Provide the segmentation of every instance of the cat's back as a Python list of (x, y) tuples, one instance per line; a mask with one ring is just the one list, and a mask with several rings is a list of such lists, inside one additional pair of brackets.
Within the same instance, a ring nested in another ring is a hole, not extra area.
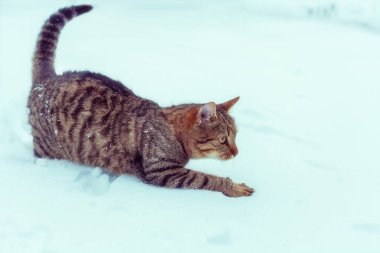
[[(154, 102), (140, 97), (136, 95), (128, 88), (119, 82), (101, 74), (85, 71), (87, 72), (66, 72), (62, 75), (58, 76), (50, 83), (46, 84), (45, 89), (51, 94), (46, 94), (51, 97), (51, 107), (56, 107), (60, 109), (74, 120), (83, 115), (78, 115), (87, 112), (98, 114), (106, 112), (107, 116), (101, 120), (103, 125), (109, 119), (108, 114), (123, 113), (123, 116), (135, 116), (140, 117), (151, 113), (152, 111), (154, 114), (162, 112), (160, 106)], [(102, 115), (93, 115), (95, 119), (100, 119)], [(121, 115), (115, 115), (118, 117)]]
[[(46, 119), (50, 122), (52, 116), (59, 112), (63, 113), (65, 122), (78, 120), (78, 117), (84, 117), (85, 112), (100, 113), (104, 111), (114, 110), (117, 105), (121, 105), (127, 100), (132, 107), (140, 104), (142, 99), (137, 97), (132, 91), (119, 82), (100, 74), (84, 71), (86, 72), (65, 72), (64, 74), (55, 76), (45, 80), (41, 83), (34, 83), (29, 96), (28, 105), (32, 117), (36, 117), (41, 119)], [(63, 127), (58, 124), (58, 131)]]
[(65, 72), (61, 75), (54, 77), (51, 81), (46, 84), (47, 86), (52, 85), (54, 89), (60, 89), (69, 92), (74, 90), (78, 92), (84, 90), (92, 89), (88, 87), (92, 87), (94, 92), (99, 91), (104, 95), (105, 90), (116, 95), (123, 97), (136, 96), (130, 89), (125, 86), (120, 82), (112, 79), (104, 75), (97, 73), (86, 71), (76, 72), (78, 71), (71, 71), (69, 72)]

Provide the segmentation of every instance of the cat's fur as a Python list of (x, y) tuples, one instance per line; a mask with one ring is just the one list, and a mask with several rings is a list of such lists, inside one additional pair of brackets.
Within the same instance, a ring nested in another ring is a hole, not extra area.
[(235, 142), (236, 128), (233, 120), (228, 114), (228, 110), (237, 102), (238, 97), (218, 106), (213, 102), (206, 104), (191, 104), (162, 108), (154, 102), (139, 97), (121, 83), (100, 74), (88, 72), (66, 72), (60, 76), (56, 74), (54, 68), (54, 56), (59, 33), (67, 21), (92, 9), (90, 5), (81, 5), (61, 9), (46, 21), (39, 36), (33, 60), (33, 84), (29, 98), (28, 105), (30, 111), (29, 119), (32, 129), (35, 156), (40, 157), (64, 159), (92, 166), (100, 166), (113, 173), (121, 174), (126, 173), (134, 175), (147, 183), (172, 188), (183, 188), (204, 189), (222, 192), (228, 196), (250, 196), (254, 190), (243, 184), (235, 184), (228, 178), (223, 178), (190, 170), (184, 167), (191, 158), (215, 156), (221, 159), (229, 159), (236, 155), (238, 151)]

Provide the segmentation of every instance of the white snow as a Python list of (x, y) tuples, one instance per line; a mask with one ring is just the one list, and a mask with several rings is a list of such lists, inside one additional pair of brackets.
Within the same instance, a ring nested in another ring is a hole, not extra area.
[[(58, 45), (56, 68), (59, 73), (65, 70), (90, 70), (100, 72), (123, 82), (137, 94), (156, 101), (163, 106), (192, 102), (222, 102), (240, 95), (241, 99), (232, 111), (239, 129), (237, 140), (239, 155), (231, 161), (201, 160), (189, 162), (188, 167), (222, 176), (228, 176), (237, 182), (243, 182), (257, 190), (253, 197), (233, 199), (214, 192), (190, 190), (172, 190), (149, 186), (130, 176), (114, 177), (97, 168), (91, 168), (66, 161), (38, 159), (33, 158), (31, 130), (27, 122), (26, 102), (31, 84), (31, 59), (36, 38), (43, 21), (53, 12), (62, 6), (81, 3), (77, 1), (20, 1), (0, 0), (0, 252), (56, 252), (94, 253), (99, 252), (314, 252), (380, 252), (380, 164), (379, 160), (380, 130), (380, 38), (376, 23), (369, 29), (327, 18), (322, 19), (294, 14), (303, 6), (312, 6), (309, 1), (288, 1), (288, 8), (273, 1), (171, 1), (91, 1), (95, 6), (93, 11), (74, 20), (65, 27)], [(358, 6), (357, 10), (365, 9), (372, 4), (379, 6), (379, 1), (336, 1), (313, 1), (317, 5), (334, 3), (338, 6)], [(374, 12), (374, 20), (379, 20), (379, 12)], [(360, 22), (365, 15), (361, 15), (354, 23)]]

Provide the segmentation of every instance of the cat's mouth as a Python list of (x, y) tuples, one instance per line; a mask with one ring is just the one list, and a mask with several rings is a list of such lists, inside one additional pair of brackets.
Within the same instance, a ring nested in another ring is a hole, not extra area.
[(227, 154), (220, 156), (220, 159), (223, 160), (229, 160), (234, 158), (235, 156), (231, 154)]

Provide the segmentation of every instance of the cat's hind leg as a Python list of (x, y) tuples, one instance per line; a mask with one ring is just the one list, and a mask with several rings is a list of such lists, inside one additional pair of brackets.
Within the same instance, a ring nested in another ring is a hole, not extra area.
[(34, 150), (33, 150), (35, 157), (40, 158), (51, 158), (51, 159), (55, 158), (54, 154), (55, 154), (51, 147), (39, 138), (35, 136), (33, 138), (33, 146)]

